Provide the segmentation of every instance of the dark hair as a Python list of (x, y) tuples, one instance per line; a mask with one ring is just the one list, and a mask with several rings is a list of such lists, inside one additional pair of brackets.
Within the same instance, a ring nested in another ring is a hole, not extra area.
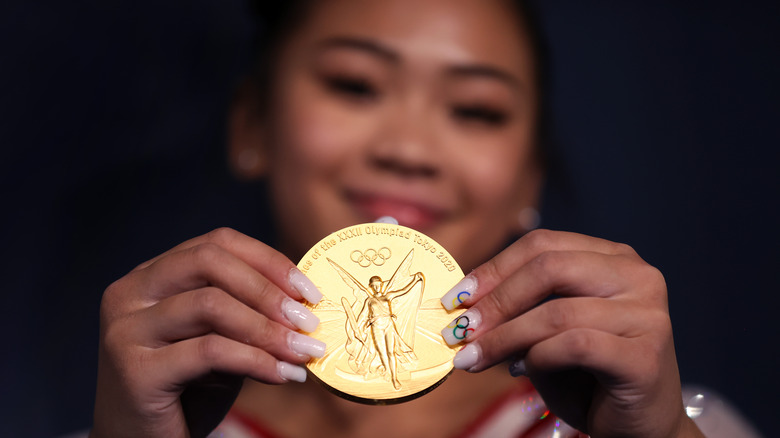
[(273, 66), (277, 58), (280, 47), (284, 42), (298, 27), (309, 13), (310, 7), (314, 2), (310, 0), (253, 0), (251, 4), (256, 26), (255, 32), (252, 44), (252, 52), (254, 56), (251, 73), (255, 80), (261, 100), (265, 100), (269, 95), (269, 88), (273, 81), (272, 75), (274, 70)]
[(548, 43), (542, 29), (540, 15), (535, 3), (522, 0), (516, 0), (512, 2), (517, 11), (517, 15), (523, 26), (530, 43), (535, 62), (534, 71), (538, 94), (537, 108), (538, 116), (536, 131), (537, 153), (542, 166), (547, 169), (551, 168), (553, 161), (557, 161), (552, 132), (552, 117), (550, 105), (551, 86), (552, 82)]

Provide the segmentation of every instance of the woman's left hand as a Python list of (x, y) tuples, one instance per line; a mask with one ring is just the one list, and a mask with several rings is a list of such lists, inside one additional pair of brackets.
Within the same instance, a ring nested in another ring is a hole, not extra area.
[[(467, 344), (455, 357), (455, 366), (476, 373), (511, 357), (515, 361), (509, 371), (528, 376), (552, 411), (565, 421), (592, 436), (672, 437), (677, 436), (703, 436), (684, 412), (668, 307), (666, 285), (662, 274), (639, 257), (633, 249), (626, 245), (573, 233), (536, 230), (526, 235), (492, 259), (476, 269), (441, 299), (448, 310), (461, 305), (470, 308), (441, 332), (449, 344), (463, 342)], [(561, 298), (543, 301), (552, 294)]]

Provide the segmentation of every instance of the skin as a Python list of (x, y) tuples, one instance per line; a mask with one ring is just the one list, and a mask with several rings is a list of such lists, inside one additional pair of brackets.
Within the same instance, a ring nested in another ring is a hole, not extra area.
[[(507, 5), (498, 1), (394, 1), (332, 0), (325, 9), (316, 6), (279, 50), (270, 102), (257, 102), (251, 93), (240, 96), (231, 115), (231, 160), (243, 178), (267, 176), (283, 240), (283, 253), (233, 230), (223, 229), (193, 239), (137, 267), (106, 290), (101, 307), (101, 334), (97, 400), (93, 436), (202, 436), (215, 425), (237, 397), (243, 376), (249, 378), (237, 406), (288, 436), (383, 436), (450, 436), (507, 387), (518, 384), (502, 367), (490, 367), (508, 358), (525, 358), (528, 376), (557, 415), (590, 435), (646, 437), (701, 436), (683, 410), (663, 276), (627, 246), (577, 234), (540, 230), (528, 234), (492, 258), (508, 237), (518, 232), (517, 215), (522, 208), (536, 205), (541, 176), (533, 145), (537, 95), (532, 53), (521, 25)], [(278, 373), (278, 360), (299, 365), (309, 359), (290, 350), (285, 338), (294, 327), (281, 313), (284, 298), (303, 299), (286, 281), (293, 262), (320, 237), (345, 226), (370, 221), (387, 213), (437, 239), (477, 280), (479, 288), (464, 305), (480, 312), (483, 321), (466, 340), (480, 353), (469, 374), (458, 372), (428, 396), (389, 408), (358, 405), (327, 394), (314, 384), (267, 386), (286, 382)], [(536, 306), (552, 292), (562, 298)]]
[(248, 151), (261, 158), (256, 165), (267, 169), (279, 227), (284, 237), (284, 252), (296, 259), (324, 235), (349, 225), (372, 221), (384, 214), (393, 214), (401, 224), (416, 228), (446, 245), (464, 269), (474, 268), (503, 246), (509, 234), (518, 231), (517, 215), (522, 208), (535, 205), (542, 175), (534, 156), (534, 129), (536, 122), (536, 90), (531, 50), (511, 11), (503, 6), (486, 8), (474, 1), (448, 2), (401, 2), (355, 7), (355, 2), (338, 1), (312, 13), (281, 50), (271, 98), (271, 119), (253, 117), (252, 101), (237, 109), (234, 119), (233, 156), (237, 158)]

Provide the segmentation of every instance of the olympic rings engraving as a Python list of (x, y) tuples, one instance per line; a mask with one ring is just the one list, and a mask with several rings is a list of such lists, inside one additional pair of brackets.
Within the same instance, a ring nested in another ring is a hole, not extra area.
[(389, 248), (386, 247), (382, 247), (378, 250), (370, 248), (364, 251), (354, 250), (350, 255), (350, 259), (362, 267), (368, 267), (372, 264), (376, 266), (381, 266), (390, 258), (392, 254)]
[(462, 315), (450, 324), (448, 327), (453, 329), (453, 335), (456, 339), (460, 340), (465, 339), (469, 335), (474, 332), (474, 328), (469, 328), (470, 322), (468, 316)]

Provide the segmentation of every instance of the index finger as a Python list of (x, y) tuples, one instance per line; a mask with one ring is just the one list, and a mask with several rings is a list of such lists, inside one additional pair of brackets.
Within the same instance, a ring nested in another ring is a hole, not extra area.
[(133, 271), (141, 270), (150, 266), (160, 259), (174, 253), (207, 243), (216, 244), (238, 258), (279, 287), (288, 295), (296, 300), (305, 299), (314, 305), (321, 300), (322, 294), (316, 287), (285, 255), (266, 244), (230, 228), (223, 227), (186, 241), (167, 251), (137, 266)]
[(570, 232), (543, 230), (539, 229), (528, 233), (516, 241), (493, 258), (478, 267), (457, 284), (440, 299), (442, 304), (449, 312), (462, 305), (469, 306), (475, 303), (483, 296), (492, 291), (520, 268), (543, 253), (553, 251), (586, 251), (599, 253), (607, 255), (637, 255), (630, 246), (603, 239)]

